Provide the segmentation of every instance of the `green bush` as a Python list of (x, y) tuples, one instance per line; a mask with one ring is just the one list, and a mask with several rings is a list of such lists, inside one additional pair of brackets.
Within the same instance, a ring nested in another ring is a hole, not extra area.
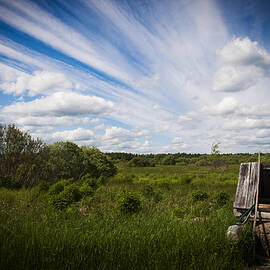
[(183, 184), (190, 184), (192, 181), (192, 177), (190, 176), (183, 176), (182, 178), (181, 176), (180, 183)]
[(209, 196), (207, 192), (199, 190), (192, 192), (191, 197), (193, 202), (202, 201), (206, 200), (206, 198), (207, 200)]
[(94, 191), (92, 187), (86, 184), (83, 184), (79, 189), (80, 192), (83, 197), (89, 196), (93, 195)]
[(123, 191), (120, 195), (117, 202), (116, 207), (121, 213), (128, 214), (132, 214), (140, 211), (141, 209), (141, 201), (138, 195), (135, 193), (127, 191)]
[(43, 181), (39, 183), (38, 186), (38, 191), (41, 192), (47, 192), (49, 190), (50, 186), (48, 182)]
[(157, 191), (155, 192), (154, 193), (153, 198), (154, 202), (158, 203), (159, 202), (162, 200), (163, 196), (161, 191)]
[(221, 207), (228, 203), (230, 199), (230, 197), (228, 193), (224, 192), (218, 192), (214, 197), (214, 201), (216, 204), (216, 205)]
[(99, 180), (95, 178), (94, 178), (89, 174), (87, 174), (81, 178), (81, 180), (83, 183), (84, 184), (94, 189), (98, 188), (98, 184)]
[(142, 187), (141, 192), (141, 193), (144, 197), (149, 199), (153, 197), (155, 193), (154, 194), (154, 190), (152, 186), (150, 185), (146, 185)]
[(51, 192), (49, 190), (49, 201), (56, 209), (61, 210), (69, 206), (73, 203), (78, 201), (81, 199), (82, 195), (78, 187), (74, 184), (69, 185), (65, 186), (60, 183), (58, 183), (54, 185), (55, 187), (52, 193), (52, 189)]
[(64, 187), (70, 184), (70, 181), (68, 180), (62, 180), (56, 183), (51, 186), (50, 187), (48, 192), (50, 196), (56, 195), (60, 193), (64, 190)]

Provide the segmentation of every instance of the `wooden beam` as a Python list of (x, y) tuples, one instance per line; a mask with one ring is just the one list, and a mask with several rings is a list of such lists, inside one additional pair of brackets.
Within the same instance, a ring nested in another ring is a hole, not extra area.
[(256, 192), (255, 207), (255, 211), (253, 225), (253, 257), (255, 260), (256, 250), (255, 240), (256, 238), (256, 226), (258, 210), (258, 204), (259, 190), (260, 174), (260, 166), (261, 168), (260, 161), (260, 151), (258, 154), (258, 168), (257, 179)]

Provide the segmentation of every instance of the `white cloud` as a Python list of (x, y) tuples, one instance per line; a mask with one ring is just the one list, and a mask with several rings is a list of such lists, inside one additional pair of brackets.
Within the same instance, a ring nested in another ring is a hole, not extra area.
[[(61, 91), (68, 90), (72, 88), (72, 83), (68, 79), (63, 73), (59, 73), (46, 71), (37, 71), (32, 75), (27, 74), (19, 71), (13, 68), (1, 65), (0, 73), (2, 78), (4, 82), (0, 84), (0, 88), (3, 92), (11, 94), (20, 95), (27, 91), (29, 96), (34, 96), (38, 94), (51, 93), (55, 91)], [(6, 70), (3, 72), (1, 71)]]
[(233, 130), (238, 130), (263, 129), (269, 129), (270, 127), (270, 120), (268, 119), (256, 119), (244, 118), (246, 119), (241, 119), (233, 120), (229, 122), (224, 125), (224, 129)]
[(88, 118), (89, 117), (82, 117), (74, 116), (76, 117), (68, 116), (62, 116), (58, 117), (54, 116), (55, 117), (43, 116), (23, 116), (25, 117), (14, 118), (14, 122), (19, 125), (34, 126), (62, 126), (83, 125), (87, 125), (93, 122), (93, 120)]
[(88, 129), (78, 128), (77, 129), (71, 130), (60, 131), (53, 133), (51, 137), (55, 140), (68, 141), (77, 141), (90, 140), (94, 135), (93, 131)]
[(34, 116), (65, 116), (88, 115), (103, 115), (113, 110), (113, 103), (102, 98), (94, 96), (89, 96), (76, 93), (72, 92), (57, 92), (49, 96), (44, 97), (28, 102), (19, 102), (12, 105), (3, 107), (4, 108), (0, 111), (5, 114), (27, 115)]
[(253, 42), (247, 37), (243, 39), (236, 38), (231, 41), (223, 48), (217, 51), (217, 55), (220, 57), (221, 63), (221, 67), (217, 71), (213, 80), (213, 89), (217, 91), (230, 92), (235, 92), (247, 89), (258, 82), (262, 78), (269, 74), (270, 60), (270, 54), (266, 51), (260, 48), (257, 42)]
[(261, 68), (254, 65), (250, 65), (246, 66), (226, 66), (222, 67), (216, 72), (215, 77), (213, 83), (213, 89), (217, 91), (230, 92), (235, 92), (247, 89), (251, 86), (253, 85), (261, 78), (266, 75), (266, 70)]
[(237, 38), (235, 38), (230, 42), (223, 48), (219, 50), (217, 50), (217, 53), (221, 58), (223, 62), (231, 64), (247, 65), (268, 66), (270, 63), (270, 57), (269, 53), (259, 47), (257, 42), (255, 41), (253, 42), (247, 37), (243, 39)]
[[(219, 114), (223, 115), (230, 114), (236, 112), (237, 107), (238, 109), (238, 104), (237, 100), (233, 97), (225, 97), (222, 101), (208, 110), (210, 113), (215, 114)], [(206, 111), (207, 113), (207, 109), (205, 109)]]

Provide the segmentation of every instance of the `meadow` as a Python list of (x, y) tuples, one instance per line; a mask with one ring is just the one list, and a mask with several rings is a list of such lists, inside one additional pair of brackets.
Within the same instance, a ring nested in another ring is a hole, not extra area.
[[(164, 269), (242, 269), (251, 262), (251, 231), (249, 225), (237, 243), (232, 243), (226, 239), (226, 231), (229, 226), (235, 223), (232, 206), (234, 199), (238, 176), (239, 165), (231, 165), (225, 170), (206, 166), (184, 165), (158, 165), (154, 167), (134, 167), (120, 166), (116, 175), (112, 177), (104, 178), (94, 183), (87, 180), (91, 187), (80, 199), (59, 210), (59, 204), (50, 203), (50, 197), (53, 192), (52, 187), (48, 188), (41, 184), (30, 189), (22, 188), (15, 190), (0, 188), (0, 269)], [(84, 184), (80, 181), (71, 181), (65, 185), (75, 185), (81, 188)]]

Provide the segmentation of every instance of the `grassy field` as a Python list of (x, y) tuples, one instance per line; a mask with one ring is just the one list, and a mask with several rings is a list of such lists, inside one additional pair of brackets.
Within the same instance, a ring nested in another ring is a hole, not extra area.
[[(235, 223), (232, 206), (237, 183), (239, 166), (232, 166), (226, 171), (212, 169), (208, 167), (199, 167), (191, 166), (160, 166), (145, 168), (119, 168), (119, 172), (115, 177), (100, 183), (93, 193), (61, 211), (56, 209), (49, 203), (48, 192), (43, 192), (37, 187), (30, 190), (23, 189), (15, 190), (0, 189), (0, 269), (140, 269), (243, 269), (250, 261), (250, 231), (249, 227), (243, 234), (237, 244), (232, 244), (225, 237), (227, 227)], [(135, 213), (123, 213), (117, 208), (124, 190), (133, 194), (140, 202), (140, 209)]]

